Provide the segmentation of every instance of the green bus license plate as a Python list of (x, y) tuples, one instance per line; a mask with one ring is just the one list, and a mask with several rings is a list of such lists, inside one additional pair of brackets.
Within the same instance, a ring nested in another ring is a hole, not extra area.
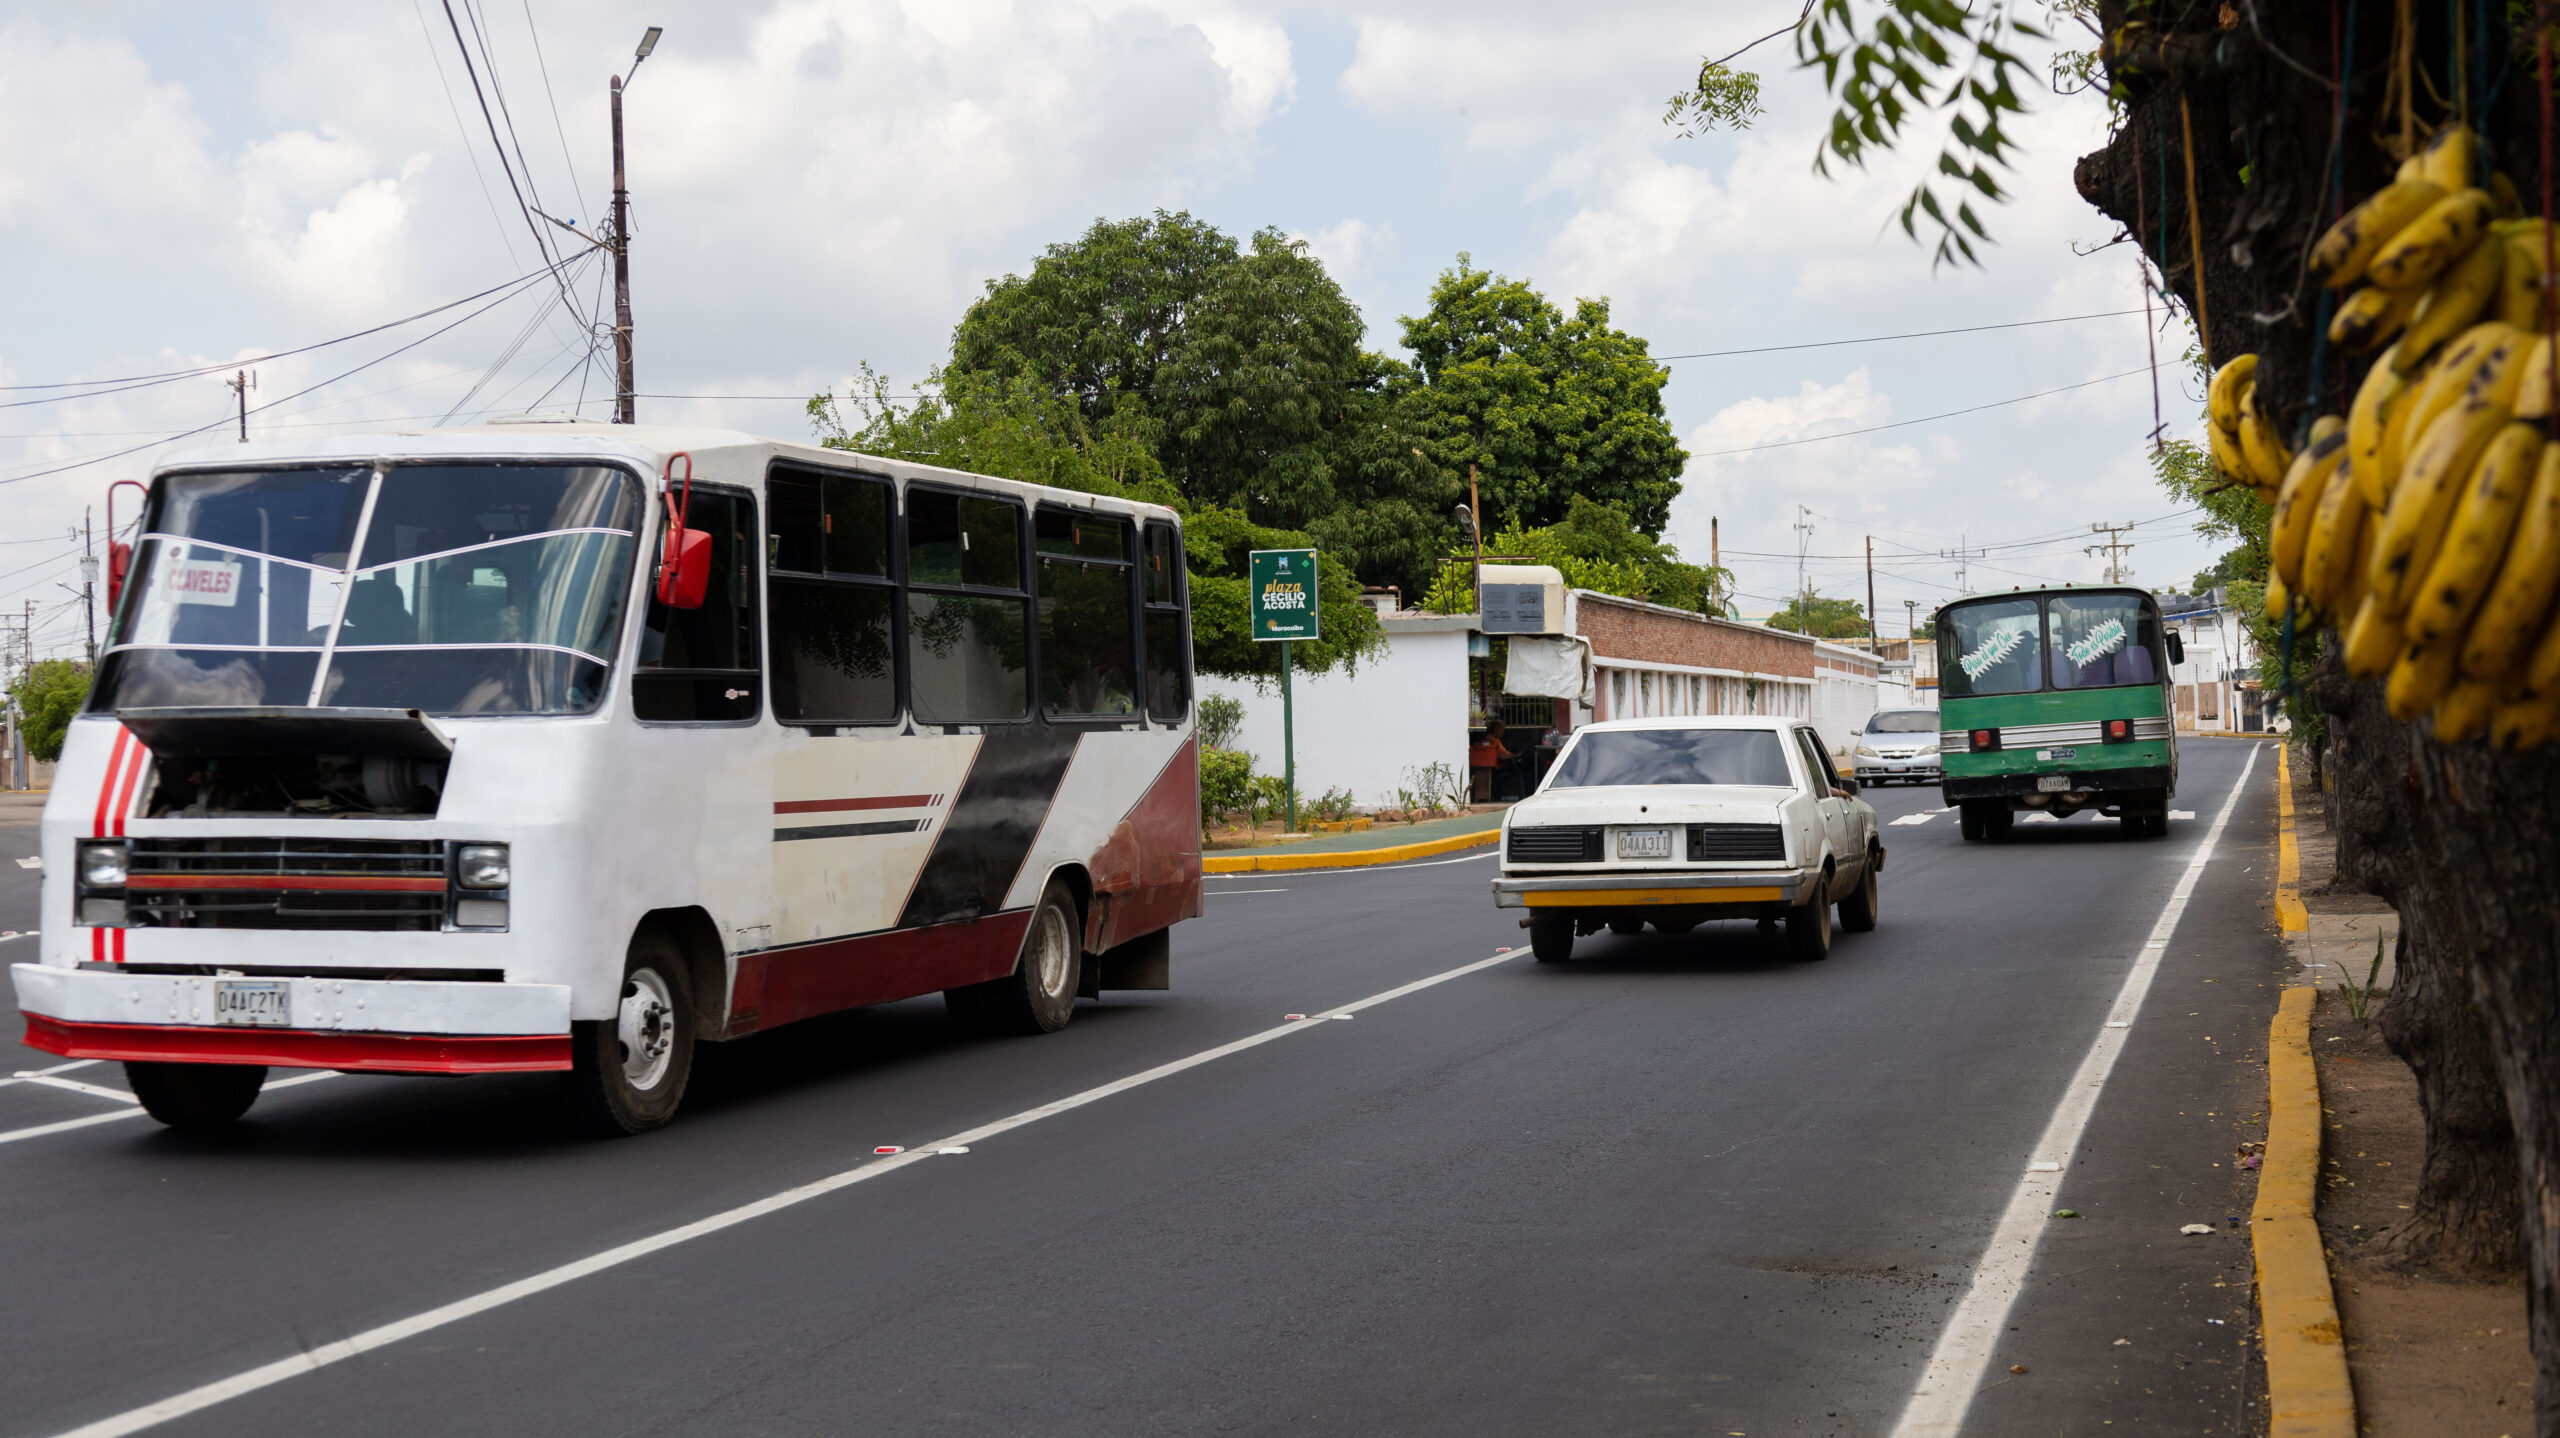
[(2069, 775), (2042, 775), (2037, 778), (2037, 787), (2039, 792), (2063, 792), (2069, 790)]
[(246, 981), (217, 979), (215, 990), (215, 1022), (219, 1025), (289, 1027), (291, 1022), (289, 985), (279, 981)]

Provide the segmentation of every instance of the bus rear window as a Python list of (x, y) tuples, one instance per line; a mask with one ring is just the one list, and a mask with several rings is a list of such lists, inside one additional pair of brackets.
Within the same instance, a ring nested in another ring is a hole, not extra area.
[(2156, 611), (2138, 595), (2119, 593), (2054, 596), (2049, 601), (2048, 641), (2052, 682), (2056, 688), (2086, 688), (2157, 683), (2160, 675), (2156, 656), (2163, 645)]
[(2032, 692), (2041, 688), (2038, 672), (2043, 651), (2040, 635), (2039, 604), (2034, 598), (1991, 600), (1948, 608), (1940, 628), (1940, 690), (1943, 697), (1962, 697)]

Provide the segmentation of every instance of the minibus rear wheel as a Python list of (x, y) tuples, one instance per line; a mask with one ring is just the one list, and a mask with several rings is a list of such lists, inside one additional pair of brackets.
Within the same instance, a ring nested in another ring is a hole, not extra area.
[(183, 1131), (204, 1131), (227, 1127), (243, 1116), (259, 1096), (267, 1071), (263, 1066), (128, 1061), (125, 1065), (129, 1088), (152, 1118), (171, 1128)]
[(614, 1018), (572, 1023), (571, 1112), (580, 1126), (602, 1138), (635, 1135), (664, 1125), (673, 1118), (688, 1083), (695, 1036), (695, 1022), (684, 956), (672, 936), (652, 927), (636, 934), (629, 949)]
[(946, 1008), (957, 1025), (974, 1032), (1026, 1035), (1058, 1031), (1071, 1020), (1080, 985), (1082, 927), (1078, 908), (1066, 884), (1053, 880), (1045, 889), (1027, 927), (1014, 971), (994, 981), (945, 991)]

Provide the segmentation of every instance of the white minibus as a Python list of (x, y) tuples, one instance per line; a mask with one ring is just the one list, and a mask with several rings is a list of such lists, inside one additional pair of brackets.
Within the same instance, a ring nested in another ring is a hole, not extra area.
[(1203, 909), (1183, 532), (1170, 509), (722, 431), (592, 424), (528, 424), (203, 448), (157, 467), (131, 544), (114, 550), (112, 620), (87, 709), (72, 723), (44, 818), (40, 959), (11, 969), (30, 1045), (70, 1057), (121, 1061), (148, 1111), (172, 1126), (222, 1126), (247, 1111), (270, 1066), (403, 1073), (560, 1070), (577, 1116), (600, 1133), (638, 1133), (674, 1115), (695, 1048), (832, 1011), (941, 992), (955, 1020), (984, 1030), (1051, 1032), (1103, 988), (1167, 988), (1170, 925)]

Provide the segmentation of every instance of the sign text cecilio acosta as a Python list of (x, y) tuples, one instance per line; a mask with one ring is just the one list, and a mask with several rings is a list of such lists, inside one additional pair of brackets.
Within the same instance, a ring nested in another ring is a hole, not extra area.
[(1319, 637), (1320, 617), (1317, 590), (1316, 550), (1309, 549), (1253, 551), (1249, 557), (1249, 578), (1251, 635), (1254, 640), (1311, 640)]

